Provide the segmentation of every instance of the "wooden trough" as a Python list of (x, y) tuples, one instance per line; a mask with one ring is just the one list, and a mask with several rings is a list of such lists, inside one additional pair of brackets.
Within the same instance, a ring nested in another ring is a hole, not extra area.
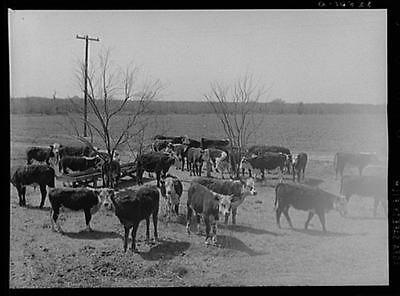
[[(90, 169), (85, 171), (67, 174), (59, 175), (61, 176), (56, 176), (56, 179), (64, 183), (68, 183), (72, 184), (72, 187), (76, 187), (83, 186), (97, 188), (97, 180), (102, 178), (102, 174), (100, 169)], [(135, 177), (136, 169), (136, 164), (134, 161), (129, 163), (121, 164), (121, 178), (126, 176)]]

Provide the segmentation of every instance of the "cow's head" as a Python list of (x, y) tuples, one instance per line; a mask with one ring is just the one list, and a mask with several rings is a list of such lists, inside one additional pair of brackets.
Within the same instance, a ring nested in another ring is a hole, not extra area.
[(231, 204), (233, 197), (233, 195), (224, 195), (213, 192), (211, 193), (213, 194), (215, 199), (218, 200), (218, 209), (220, 214), (224, 216), (229, 214), (231, 209)]
[(244, 169), (252, 169), (252, 168), (246, 156), (243, 156), (240, 161), (239, 169), (241, 170)]
[(343, 217), (347, 215), (347, 202), (345, 197), (336, 197), (333, 203), (333, 209), (339, 212), (342, 217), (343, 215)]
[(97, 195), (99, 199), (99, 202), (97, 206), (93, 207), (92, 206), (91, 213), (92, 215), (98, 211), (101, 206), (104, 206), (106, 209), (111, 210), (112, 208), (112, 203), (111, 198), (115, 197), (114, 196), (114, 190), (110, 188), (102, 188), (100, 189), (94, 189), (94, 191)]
[(257, 195), (257, 192), (255, 188), (255, 182), (253, 178), (251, 177), (243, 181), (241, 181), (242, 183), (242, 195)]
[(175, 186), (174, 178), (172, 177), (168, 177), (166, 178), (161, 180), (161, 192), (164, 197), (171, 201), (172, 205), (176, 205), (179, 204), (179, 196), (176, 191)]

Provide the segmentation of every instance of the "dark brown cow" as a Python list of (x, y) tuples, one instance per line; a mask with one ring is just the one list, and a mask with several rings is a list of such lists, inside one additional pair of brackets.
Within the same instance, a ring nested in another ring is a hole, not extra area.
[(378, 176), (343, 176), (341, 179), (340, 193), (345, 196), (347, 203), (348, 203), (352, 195), (356, 195), (366, 197), (374, 197), (374, 204), (373, 215), (376, 216), (377, 207), (380, 202), (384, 210), (385, 215), (387, 216), (387, 181), (384, 177)]
[(336, 180), (339, 174), (342, 178), (344, 169), (346, 165), (357, 167), (359, 171), (359, 176), (361, 176), (364, 168), (370, 164), (375, 163), (380, 161), (375, 153), (355, 153), (339, 152), (335, 154), (334, 161), (334, 165), (336, 176)]
[(279, 182), (283, 181), (282, 175), (283, 169), (287, 160), (287, 156), (281, 153), (266, 152), (261, 155), (248, 158), (249, 157), (243, 157), (240, 166), (242, 170), (247, 169), (249, 170), (249, 176), (251, 176), (251, 171), (256, 170), (260, 171), (263, 180), (265, 176), (264, 170), (273, 170), (279, 168)]
[(307, 154), (303, 152), (300, 152), (296, 157), (293, 162), (292, 169), (293, 178), (293, 182), (295, 182), (295, 177), (297, 173), (297, 179), (299, 183), (301, 178), (304, 182), (305, 174), (305, 170), (308, 158)]
[(50, 158), (56, 158), (55, 152), (53, 148), (53, 145), (50, 145), (50, 147), (29, 147), (26, 152), (27, 162), (28, 165), (31, 164), (33, 159), (40, 162), (44, 162), (48, 165), (50, 165)]
[(146, 219), (146, 239), (149, 243), (150, 235), (149, 231), (150, 221), (150, 216), (152, 216), (154, 231), (154, 238), (158, 240), (157, 224), (158, 220), (159, 202), (159, 192), (156, 186), (147, 186), (142, 187), (135, 191), (133, 190), (127, 190), (123, 192), (117, 197), (111, 197), (111, 200), (115, 209), (115, 214), (118, 218), (123, 226), (125, 231), (124, 240), (124, 250), (126, 253), (128, 242), (129, 232), (132, 227), (131, 237), (132, 235), (132, 251), (137, 252), (135, 241), (137, 230), (141, 221)]
[(26, 206), (26, 197), (25, 197), (27, 185), (36, 186), (40, 186), (41, 197), (40, 208), (42, 208), (45, 202), (46, 194), (47, 194), (46, 187), (47, 186), (54, 188), (55, 186), (55, 171), (50, 165), (39, 165), (17, 166), (12, 168), (11, 177), (11, 182), (16, 188), (18, 193), (19, 201), (19, 206)]
[(200, 148), (189, 147), (187, 151), (187, 158), (188, 168), (190, 172), (190, 176), (192, 176), (192, 174), (196, 176), (201, 176), (202, 168), (204, 160), (205, 161), (204, 157), (205, 151)]
[(117, 188), (121, 175), (121, 169), (120, 164), (119, 162), (115, 160), (111, 160), (111, 162), (109, 159), (103, 163), (101, 167), (102, 178), (103, 182), (103, 187)]
[(222, 147), (226, 147), (230, 145), (230, 141), (227, 139), (217, 140), (219, 139), (213, 139), (201, 138), (201, 146), (199, 146), (203, 149), (211, 148), (215, 148), (217, 149)]
[(87, 157), (91, 155), (92, 149), (88, 146), (68, 146), (60, 145), (59, 149), (58, 150), (58, 160), (61, 160), (63, 157), (68, 156), (85, 156)]
[(137, 167), (136, 171), (137, 177), (137, 181), (139, 185), (143, 184), (142, 176), (144, 171), (151, 172), (155, 172), (157, 179), (157, 187), (160, 187), (160, 183), (161, 173), (165, 177), (169, 169), (175, 162), (175, 158), (167, 154), (159, 152), (152, 152), (140, 155), (139, 155), (137, 159)]
[(85, 171), (96, 167), (101, 165), (103, 162), (101, 158), (97, 156), (91, 157), (68, 156), (65, 156), (60, 160), (59, 165), (59, 171), (63, 173), (64, 174), (68, 174), (67, 169), (69, 169), (73, 171)]
[(208, 245), (208, 238), (212, 236), (210, 236), (210, 225), (212, 226), (213, 234), (212, 240), (213, 244), (216, 244), (217, 240), (216, 234), (217, 230), (217, 226), (215, 222), (219, 220), (219, 212), (224, 216), (229, 213), (231, 205), (232, 196), (228, 196), (219, 194), (211, 191), (206, 187), (196, 182), (192, 182), (188, 190), (187, 211), (187, 224), (186, 228), (189, 235), (190, 235), (190, 223), (193, 212), (197, 218), (197, 224), (198, 232), (200, 232), (200, 215), (202, 215), (204, 221), (206, 226), (206, 236), (205, 241)]
[[(193, 181), (207, 187), (210, 190), (217, 193), (225, 195), (232, 195), (233, 197), (231, 202), (232, 220), (232, 224), (236, 224), (237, 208), (243, 203), (244, 199), (248, 196), (253, 196), (257, 194), (254, 184), (254, 178), (249, 178), (245, 180), (220, 180), (213, 178), (208, 178), (202, 177), (200, 178), (193, 179)], [(230, 211), (225, 217), (225, 224), (227, 224), (229, 219)]]
[(305, 229), (307, 229), (310, 221), (316, 212), (321, 222), (323, 231), (326, 232), (325, 219), (325, 213), (333, 209), (336, 209), (340, 211), (343, 206), (343, 199), (339, 197), (315, 187), (302, 184), (286, 183), (278, 183), (275, 189), (275, 195), (276, 221), (279, 228), (280, 228), (280, 219), (281, 213), (283, 213), (292, 229), (293, 227), (289, 214), (289, 208), (292, 207), (298, 210), (308, 211), (309, 213), (307, 221), (305, 223)]

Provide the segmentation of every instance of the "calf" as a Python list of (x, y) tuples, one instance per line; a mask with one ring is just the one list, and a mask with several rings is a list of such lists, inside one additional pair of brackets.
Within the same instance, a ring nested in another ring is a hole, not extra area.
[(192, 174), (199, 176), (201, 176), (202, 168), (204, 160), (204, 155), (205, 151), (200, 148), (189, 147), (187, 154), (187, 158), (188, 168), (190, 172), (190, 176), (192, 176)]
[(63, 207), (76, 211), (83, 210), (85, 215), (86, 227), (85, 231), (92, 231), (90, 224), (91, 217), (105, 204), (110, 203), (109, 199), (113, 197), (114, 193), (112, 189), (105, 188), (101, 189), (73, 188), (57, 188), (49, 190), (49, 199), (52, 207), (51, 214), (52, 231), (56, 231), (55, 227), (55, 223), (59, 232), (64, 233), (57, 220), (59, 215), (60, 208)]
[(167, 154), (162, 153), (158, 152), (149, 152), (151, 153), (142, 154), (138, 156), (137, 161), (137, 171), (136, 169), (137, 177), (137, 181), (139, 185), (143, 184), (142, 176), (144, 171), (151, 172), (155, 172), (157, 179), (157, 187), (160, 187), (160, 183), (161, 173), (165, 176), (171, 166), (171, 165), (175, 163), (175, 158)]
[(118, 185), (121, 174), (121, 168), (119, 162), (115, 160), (108, 160), (103, 163), (101, 167), (102, 177), (103, 183), (103, 187), (108, 187), (113, 188), (115, 189)]
[(67, 173), (67, 169), (69, 169), (73, 171), (85, 171), (89, 169), (97, 167), (102, 162), (101, 158), (97, 156), (93, 157), (89, 157), (69, 156), (65, 156), (60, 160), (59, 165), (59, 171), (65, 174)]
[(29, 165), (31, 164), (33, 159), (40, 162), (44, 162), (48, 165), (50, 165), (50, 158), (56, 158), (53, 147), (55, 146), (51, 145), (49, 146), (51, 147), (29, 147), (26, 152), (27, 162), (28, 166)]
[(40, 208), (42, 208), (45, 202), (46, 194), (47, 194), (46, 187), (47, 186), (54, 188), (55, 186), (55, 173), (54, 169), (50, 166), (46, 165), (30, 165), (26, 166), (17, 166), (12, 169), (11, 178), (11, 182), (16, 188), (18, 192), (19, 202), (19, 206), (26, 206), (26, 200), (25, 196), (26, 192), (26, 185), (38, 186), (40, 187), (41, 197)]
[(172, 149), (175, 154), (178, 158), (181, 165), (181, 170), (184, 171), (185, 159), (187, 156), (187, 154), (188, 146), (184, 144), (173, 144)]
[(168, 174), (166, 178), (161, 180), (161, 195), (166, 198), (167, 203), (166, 212), (169, 218), (171, 210), (174, 210), (175, 214), (179, 217), (179, 208), (180, 198), (182, 194), (183, 190), (183, 186), (181, 181), (177, 178), (173, 176), (169, 175)]
[(187, 224), (186, 228), (189, 235), (190, 235), (190, 223), (193, 211), (197, 218), (197, 224), (198, 232), (200, 232), (200, 215), (202, 215), (204, 221), (206, 226), (206, 236), (205, 241), (208, 245), (208, 239), (210, 236), (210, 224), (212, 225), (213, 235), (212, 240), (213, 244), (216, 244), (216, 234), (217, 228), (216, 221), (219, 220), (219, 213), (225, 216), (229, 211), (231, 204), (232, 196), (228, 196), (216, 193), (211, 191), (206, 187), (196, 182), (192, 182), (190, 186), (188, 191), (187, 210)]
[[(193, 181), (207, 187), (210, 190), (217, 193), (225, 195), (232, 195), (233, 197), (231, 201), (232, 220), (232, 224), (236, 224), (237, 207), (243, 203), (244, 199), (248, 196), (253, 196), (257, 194), (254, 184), (254, 178), (249, 178), (245, 180), (220, 180), (213, 178), (205, 178), (203, 177), (194, 179)], [(225, 224), (227, 224), (229, 219), (230, 211), (225, 216)]]
[(377, 207), (380, 202), (384, 210), (385, 215), (387, 216), (387, 181), (385, 178), (378, 176), (343, 176), (341, 179), (340, 193), (345, 196), (347, 203), (348, 203), (352, 195), (356, 195), (366, 197), (374, 197), (374, 204), (373, 215), (376, 216)]
[(325, 219), (325, 213), (333, 209), (339, 210), (340, 211), (343, 206), (343, 199), (339, 197), (315, 187), (302, 184), (284, 183), (279, 183), (275, 188), (275, 198), (276, 220), (278, 226), (280, 229), (280, 218), (282, 211), (292, 229), (293, 227), (289, 214), (289, 208), (292, 207), (298, 210), (308, 211), (309, 213), (307, 221), (305, 223), (305, 229), (307, 229), (310, 221), (316, 212), (321, 222), (323, 231), (326, 232)]
[(279, 182), (282, 182), (282, 172), (285, 165), (287, 159), (286, 155), (281, 153), (267, 152), (262, 155), (251, 157), (252, 158), (243, 157), (241, 161), (240, 168), (243, 170), (247, 168), (249, 171), (249, 175), (251, 178), (251, 171), (255, 169), (260, 171), (263, 179), (264, 179), (264, 170), (270, 170), (279, 169)]
[(374, 163), (379, 162), (376, 153), (355, 153), (339, 152), (335, 154), (334, 161), (334, 166), (337, 180), (338, 174), (342, 177), (345, 166), (348, 165), (358, 168), (360, 177), (364, 168), (370, 164)]
[(131, 233), (132, 239), (132, 251), (137, 252), (135, 241), (137, 230), (141, 221), (146, 219), (146, 240), (149, 241), (150, 234), (149, 233), (150, 217), (152, 215), (154, 231), (154, 236), (157, 241), (158, 237), (157, 228), (157, 223), (159, 207), (159, 192), (156, 186), (144, 186), (135, 191), (131, 190), (125, 192), (117, 198), (113, 196), (111, 199), (115, 209), (115, 214), (118, 218), (123, 226), (125, 231), (124, 240), (124, 250), (126, 253), (128, 242), (129, 232), (131, 228), (133, 228)]
[(297, 173), (297, 178), (298, 182), (300, 182), (300, 178), (302, 174), (302, 179), (304, 182), (306, 164), (307, 164), (308, 157), (306, 153), (302, 152), (297, 155), (293, 162), (292, 167), (293, 178), (293, 182), (295, 182), (295, 177)]

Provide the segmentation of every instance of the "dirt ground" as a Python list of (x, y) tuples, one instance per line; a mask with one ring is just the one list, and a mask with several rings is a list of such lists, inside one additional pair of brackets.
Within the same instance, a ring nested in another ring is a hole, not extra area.
[[(38, 209), (40, 198), (40, 190), (27, 187), (27, 207), (19, 207), (16, 189), (10, 186), (10, 288), (100, 287), (173, 286), (253, 286), (332, 285), (388, 285), (388, 222), (381, 207), (376, 218), (372, 216), (373, 199), (353, 196), (348, 206), (349, 216), (344, 218), (334, 211), (327, 213), (327, 233), (323, 233), (318, 218), (314, 217), (308, 230), (303, 229), (308, 213), (291, 209), (290, 213), (295, 229), (290, 229), (285, 217), (281, 217), (281, 229), (277, 228), (273, 206), (276, 176), (269, 175), (266, 182), (257, 181), (256, 188), (259, 194), (247, 198), (238, 210), (237, 225), (218, 223), (218, 247), (204, 245), (204, 236), (193, 233), (188, 237), (185, 227), (186, 204), (189, 173), (170, 168), (170, 173), (184, 179), (184, 191), (180, 205), (180, 215), (168, 222), (164, 214), (164, 201), (162, 197), (159, 216), (159, 241), (145, 244), (145, 221), (139, 225), (137, 246), (140, 253), (123, 252), (123, 227), (113, 212), (102, 209), (92, 218), (91, 225), (95, 232), (90, 233), (82, 231), (86, 226), (83, 212), (62, 211), (59, 219), (66, 235), (52, 232), (50, 221), (50, 205), (47, 198), (44, 209)], [(307, 169), (305, 182), (338, 194), (339, 182), (335, 180), (331, 161), (311, 158)], [(135, 182), (127, 177), (120, 186), (126, 188), (136, 188)], [(147, 184), (156, 184), (155, 180), (149, 178)], [(153, 224), (150, 228), (153, 239)], [(285, 182), (291, 182), (288, 175)]]

